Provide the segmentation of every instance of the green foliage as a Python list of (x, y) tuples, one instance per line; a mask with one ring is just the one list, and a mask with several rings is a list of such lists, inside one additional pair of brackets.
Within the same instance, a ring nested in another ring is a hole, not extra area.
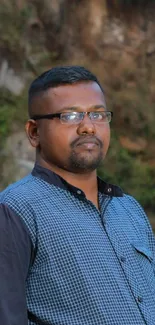
[(126, 149), (122, 148), (117, 137), (115, 133), (113, 133), (112, 138), (111, 147), (103, 165), (99, 168), (99, 175), (105, 180), (109, 182), (120, 186), (123, 190), (125, 192), (134, 196), (142, 205), (146, 210), (155, 212), (155, 169), (147, 164), (142, 162), (137, 155), (129, 153)]
[[(128, 130), (128, 135), (133, 134), (143, 136), (148, 139), (154, 137), (155, 139), (155, 127), (154, 100), (151, 100), (151, 96), (150, 89), (151, 82), (148, 77), (146, 72), (142, 73), (143, 67), (134, 71), (129, 66), (122, 70), (120, 74), (118, 70), (118, 76), (111, 81), (108, 86), (110, 90), (109, 93), (108, 103), (108, 107), (114, 112), (114, 128), (119, 130), (118, 132), (122, 134)], [(155, 63), (152, 62), (152, 69), (155, 69)]]

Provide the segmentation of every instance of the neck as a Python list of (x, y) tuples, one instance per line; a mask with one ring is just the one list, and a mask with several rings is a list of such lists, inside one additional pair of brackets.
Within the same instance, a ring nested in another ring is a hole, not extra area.
[(64, 170), (54, 165), (50, 165), (46, 162), (39, 159), (37, 161), (41, 166), (46, 168), (54, 172), (60, 176), (64, 179), (70, 184), (82, 190), (85, 194), (88, 200), (92, 201), (97, 207), (98, 209), (98, 189), (97, 178), (97, 174), (96, 170), (91, 172), (83, 173), (84, 174), (70, 172), (66, 170)]

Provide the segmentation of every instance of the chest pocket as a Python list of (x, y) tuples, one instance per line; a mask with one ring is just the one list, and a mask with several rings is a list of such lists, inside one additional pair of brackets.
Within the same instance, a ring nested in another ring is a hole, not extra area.
[(148, 286), (149, 286), (150, 290), (155, 294), (155, 274), (153, 264), (153, 253), (148, 246), (141, 242), (135, 242), (133, 243), (132, 243), (136, 256), (137, 254), (136, 258), (140, 266), (143, 276), (144, 276)]
[(147, 259), (151, 262), (153, 261), (153, 252), (146, 246), (141, 242), (135, 242), (132, 244), (134, 248), (137, 252), (138, 253)]

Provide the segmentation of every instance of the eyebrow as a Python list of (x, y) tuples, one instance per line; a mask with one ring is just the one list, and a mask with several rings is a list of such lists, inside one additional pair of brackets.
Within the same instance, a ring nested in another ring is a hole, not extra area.
[[(73, 112), (78, 111), (80, 110), (81, 112), (81, 108), (77, 106), (73, 106), (71, 107), (66, 107), (62, 108), (60, 113), (66, 111), (75, 111)], [(101, 109), (101, 108), (105, 110), (106, 110), (106, 107), (103, 105), (93, 105), (89, 107), (88, 110), (93, 109), (98, 110), (96, 109)]]

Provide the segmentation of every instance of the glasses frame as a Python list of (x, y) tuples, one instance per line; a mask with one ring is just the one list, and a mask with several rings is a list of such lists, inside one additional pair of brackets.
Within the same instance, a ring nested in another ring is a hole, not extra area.
[[(91, 113), (99, 113), (101, 112), (110, 113), (111, 117), (112, 120), (113, 114), (113, 112), (111, 111), (94, 111), (90, 112), (66, 112), (51, 114), (39, 115), (35, 115), (30, 118), (36, 121), (42, 119), (50, 119), (59, 118), (63, 125), (64, 124), (78, 124), (84, 119), (85, 115), (88, 115), (91, 121), (94, 121), (91, 118)], [(63, 123), (61, 119), (61, 115), (65, 113), (82, 113), (82, 119), (78, 122), (73, 123), (75, 122), (71, 123)], [(109, 123), (112, 121), (110, 120), (111, 121), (105, 122), (102, 123)], [(96, 123), (98, 123), (97, 121)]]

